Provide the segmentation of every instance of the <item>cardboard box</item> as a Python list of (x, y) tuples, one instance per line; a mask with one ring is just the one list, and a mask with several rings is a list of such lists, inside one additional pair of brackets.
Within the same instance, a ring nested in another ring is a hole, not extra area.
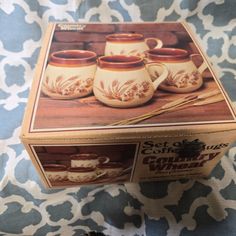
[(205, 56), (185, 23), (82, 24), (76, 23), (49, 24), (38, 61), (23, 124), (21, 139), (42, 179), (47, 187), (67, 187), (76, 185), (147, 181), (186, 178), (195, 178), (209, 175), (217, 163), (236, 138), (236, 129), (235, 114), (228, 98)]

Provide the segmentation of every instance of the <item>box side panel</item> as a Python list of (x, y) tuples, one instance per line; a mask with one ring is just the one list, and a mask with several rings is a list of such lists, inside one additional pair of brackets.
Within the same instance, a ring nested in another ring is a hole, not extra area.
[(160, 180), (187, 178), (197, 178), (209, 175), (212, 170), (226, 151), (235, 140), (235, 132), (229, 131), (208, 134), (190, 135), (184, 135), (176, 137), (170, 136), (161, 136), (153, 138), (147, 137), (138, 137), (127, 140), (122, 139), (118, 140), (114, 139), (104, 140), (71, 140), (63, 143), (54, 141), (50, 143), (46, 143), (42, 141), (31, 145), (30, 154), (34, 153), (33, 159), (41, 176), (48, 186), (55, 187), (69, 187), (73, 186), (130, 182), (136, 182)]

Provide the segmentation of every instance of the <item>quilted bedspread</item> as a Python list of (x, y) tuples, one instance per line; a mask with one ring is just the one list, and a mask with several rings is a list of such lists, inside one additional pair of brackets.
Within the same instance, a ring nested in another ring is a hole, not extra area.
[(236, 104), (236, 0), (159, 0), (103, 0), (38, 0), (0, 0), (0, 7), (0, 235), (82, 235), (92, 231), (101, 232), (106, 235), (125, 235), (185, 236), (192, 235), (231, 236), (236, 235), (236, 146), (232, 146), (208, 178), (204, 179), (155, 182), (135, 184), (119, 184), (51, 190), (45, 189), (30, 159), (19, 138), (24, 111), (28, 97), (37, 59), (48, 22), (53, 21), (86, 22), (93, 21), (108, 22), (181, 21), (186, 20), (194, 32), (217, 72), (220, 80), (234, 105)]

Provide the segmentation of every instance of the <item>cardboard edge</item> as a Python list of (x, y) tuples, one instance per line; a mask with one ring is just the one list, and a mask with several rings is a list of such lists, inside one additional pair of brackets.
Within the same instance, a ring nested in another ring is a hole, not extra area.
[(54, 31), (55, 25), (54, 23), (49, 23), (47, 29), (45, 33), (44, 38), (40, 52), (35, 69), (33, 78), (27, 104), (26, 106), (24, 115), (22, 125), (20, 136), (20, 139), (23, 140), (28, 137), (31, 124), (31, 121), (35, 104), (35, 100), (37, 96), (38, 92), (37, 91), (39, 85), (41, 81), (41, 75), (43, 66), (45, 62), (46, 53), (49, 47), (48, 43), (50, 40)]
[(28, 153), (29, 156), (31, 160), (33, 165), (37, 171), (37, 172), (39, 175), (40, 179), (43, 183), (46, 188), (50, 188), (52, 187), (50, 183), (47, 179), (44, 172), (41, 167), (41, 165), (31, 146), (31, 145), (25, 142), (23, 142), (25, 148)]
[(231, 124), (225, 125), (217, 124), (219, 125), (215, 125), (206, 127), (202, 126), (197, 130), (193, 130), (192, 128), (184, 129), (183, 130), (181, 126), (179, 130), (173, 130), (172, 128), (166, 129), (165, 127), (162, 131), (153, 129), (143, 130), (142, 132), (138, 131), (132, 132), (130, 131), (125, 133), (121, 130), (116, 130), (120, 132), (113, 133), (112, 131), (101, 134), (97, 134), (96, 138), (90, 136), (95, 133), (93, 132), (92, 134), (88, 132), (83, 133), (74, 131), (70, 132), (62, 132), (58, 133), (58, 132), (42, 134), (31, 134), (31, 136), (24, 139), (24, 142), (28, 144), (35, 145), (51, 144), (52, 145), (56, 143), (58, 145), (73, 143), (81, 143), (81, 144), (90, 142), (91, 143), (115, 143), (127, 141), (132, 142), (136, 142), (137, 140), (144, 139), (166, 138), (173, 137), (177, 138), (186, 137), (190, 137), (198, 135), (219, 135), (223, 132), (229, 132), (236, 140), (236, 125), (232, 126)]
[(235, 121), (236, 121), (236, 109), (232, 103), (232, 102), (224, 88), (224, 87), (221, 82), (217, 75), (216, 77), (216, 72), (213, 68), (210, 62), (210, 60), (208, 56), (202, 49), (199, 44), (198, 40), (196, 40), (195, 36), (194, 38), (194, 34), (188, 23), (184, 21), (185, 22), (181, 22), (183, 26), (189, 34), (200, 53), (201, 55), (204, 59), (208, 66), (208, 68), (213, 76), (215, 81), (223, 95), (228, 106), (230, 110)]

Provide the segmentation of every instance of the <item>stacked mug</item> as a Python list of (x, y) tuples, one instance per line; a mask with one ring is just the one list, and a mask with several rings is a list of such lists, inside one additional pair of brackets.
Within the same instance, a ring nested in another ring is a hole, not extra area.
[(118, 176), (122, 173), (123, 169), (123, 165), (118, 162), (110, 162), (110, 158), (106, 156), (100, 156), (94, 153), (87, 153), (83, 154), (77, 154), (70, 156), (71, 162), (69, 169), (64, 165), (53, 164), (43, 165), (46, 175), (49, 180), (54, 182), (59, 181), (63, 181), (68, 180), (74, 182), (79, 182), (81, 183), (86, 182), (90, 182), (95, 181), (103, 177), (106, 178), (113, 178)]

